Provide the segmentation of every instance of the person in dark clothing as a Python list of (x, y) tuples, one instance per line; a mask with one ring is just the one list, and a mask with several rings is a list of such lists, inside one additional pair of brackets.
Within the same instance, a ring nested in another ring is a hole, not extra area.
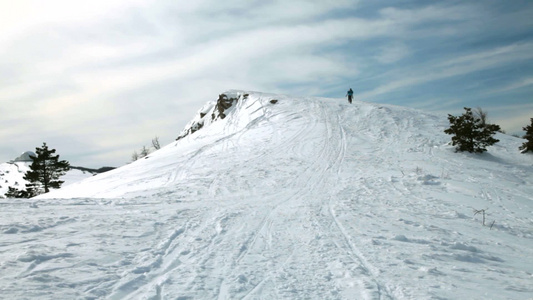
[(347, 93), (349, 103), (351, 104), (352, 103), (353, 95), (353, 90), (350, 88)]

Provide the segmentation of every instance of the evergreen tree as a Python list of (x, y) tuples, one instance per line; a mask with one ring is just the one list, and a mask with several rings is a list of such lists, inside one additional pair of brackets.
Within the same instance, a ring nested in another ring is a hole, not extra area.
[(492, 137), (496, 132), (500, 130), (500, 126), (493, 124), (484, 124), (480, 118), (475, 116), (470, 108), (465, 107), (465, 112), (463, 115), (456, 117), (457, 116), (448, 115), (448, 119), (451, 125), (448, 129), (444, 130), (445, 133), (452, 135), (452, 145), (456, 146), (456, 152), (460, 151), (461, 152), (465, 151), (477, 153), (485, 152), (487, 146), (490, 146), (500, 141)]
[(51, 188), (56, 189), (60, 188), (63, 181), (58, 179), (65, 174), (70, 168), (69, 162), (65, 160), (59, 161), (59, 155), (53, 155), (57, 151), (54, 149), (49, 149), (45, 142), (41, 148), (36, 148), (36, 157), (32, 157), (33, 162), (30, 166), (30, 170), (25, 174), (24, 179), (30, 182), (26, 185), (29, 198), (43, 193), (47, 193)]
[(531, 124), (523, 128), (526, 132), (525, 136), (524, 134), (524, 139), (528, 140), (526, 141), (528, 142), (524, 142), (519, 148), (520, 151), (521, 149), (521, 153), (525, 153), (529, 151), (532, 151), (533, 153), (533, 118), (531, 118)]

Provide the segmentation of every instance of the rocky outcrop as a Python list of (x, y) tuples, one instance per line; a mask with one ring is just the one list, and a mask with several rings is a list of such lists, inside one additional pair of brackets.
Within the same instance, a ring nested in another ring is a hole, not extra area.
[[(222, 119), (224, 119), (227, 115), (223, 112), (228, 109), (232, 106), (234, 102), (238, 101), (238, 98), (230, 98), (225, 94), (220, 94), (216, 105), (216, 111), (218, 111), (218, 116)], [(215, 120), (217, 116), (214, 111), (212, 115), (212, 120)]]
[[(226, 118), (227, 112), (230, 108), (234, 107), (238, 101), (242, 101), (248, 98), (249, 94), (239, 94), (228, 96), (230, 95), (224, 94), (220, 94), (215, 104), (201, 109), (199, 113), (199, 117), (197, 117), (192, 121), (189, 124), (175, 140), (179, 140), (203, 128), (206, 123), (207, 122), (211, 123), (217, 121), (217, 120)], [(211, 119), (206, 121), (206, 116), (210, 113)]]

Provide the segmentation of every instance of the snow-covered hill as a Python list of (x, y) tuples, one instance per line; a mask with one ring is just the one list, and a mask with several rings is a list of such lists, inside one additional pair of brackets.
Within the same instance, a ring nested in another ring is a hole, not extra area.
[[(214, 100), (202, 108), (175, 142), (141, 160), (28, 201), (9, 200), (2, 201), (0, 224), (0, 292), (7, 298), (74, 299), (499, 299), (529, 299), (533, 293), (533, 156), (517, 152), (522, 140), (502, 134), (496, 136), (502, 141), (481, 155), (455, 153), (443, 131), (447, 126), (446, 116), (438, 116), (407, 108), (359, 102), (349, 105), (345, 99), (303, 98), (279, 95), (230, 91), (227, 98), (237, 99), (221, 111)], [(485, 227), (481, 212), (475, 215), (473, 210), (485, 210)]]

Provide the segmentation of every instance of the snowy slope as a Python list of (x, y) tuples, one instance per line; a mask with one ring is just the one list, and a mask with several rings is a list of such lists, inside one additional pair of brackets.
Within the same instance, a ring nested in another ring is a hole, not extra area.
[[(9, 162), (7, 163), (0, 163), (0, 198), (4, 198), (4, 194), (8, 192), (9, 187), (15, 187), (13, 188), (23, 189), (27, 182), (24, 178), (25, 173), (30, 170), (28, 162)], [(62, 186), (66, 186), (78, 181), (79, 181), (95, 175), (89, 172), (74, 169), (70, 169), (61, 179), (64, 182)]]
[(5, 193), (8, 191), (9, 187), (20, 188), (25, 186), (26, 182), (23, 178), (25, 173), (29, 170), (28, 163), (22, 162), (10, 162), (8, 163), (0, 163), (0, 198), (3, 198)]
[[(501, 134), (496, 137), (502, 141), (483, 155), (455, 153), (443, 131), (447, 124), (446, 118), (406, 108), (359, 102), (350, 105), (343, 99), (302, 98), (251, 92), (245, 100), (242, 92), (227, 93), (241, 98), (226, 113), (226, 118), (211, 122), (208, 114), (215, 109), (212, 102), (200, 110), (209, 117), (201, 129), (136, 162), (27, 201), (3, 200), (0, 212), (0, 292), (5, 298), (71, 299), (75, 298), (98, 299), (530, 299), (533, 294), (533, 156), (517, 153), (521, 140)], [(486, 209), (486, 226), (482, 225), (482, 214), (473, 215), (474, 210)], [(202, 119), (198, 114), (189, 126), (196, 124)]]

